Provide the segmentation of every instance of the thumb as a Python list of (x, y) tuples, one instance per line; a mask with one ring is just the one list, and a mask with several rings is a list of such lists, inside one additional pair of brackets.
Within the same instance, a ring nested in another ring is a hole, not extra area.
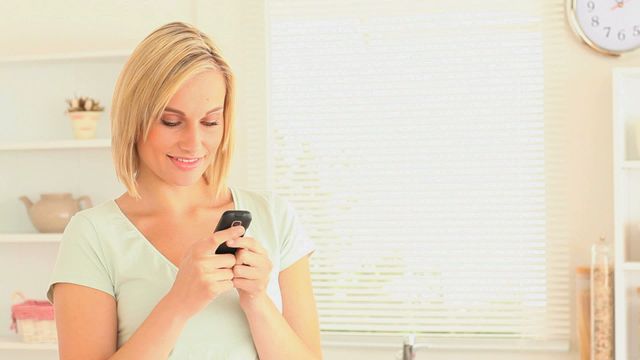
[(243, 235), (245, 231), (244, 227), (240, 226), (235, 226), (227, 229), (218, 231), (208, 238), (209, 245), (211, 245), (216, 248), (221, 244), (225, 242), (239, 237)]

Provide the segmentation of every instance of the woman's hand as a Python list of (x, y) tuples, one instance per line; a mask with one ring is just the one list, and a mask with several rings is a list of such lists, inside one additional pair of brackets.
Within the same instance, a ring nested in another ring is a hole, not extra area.
[(253, 300), (263, 297), (266, 293), (272, 268), (272, 264), (265, 249), (254, 238), (248, 237), (240, 237), (226, 244), (238, 249), (235, 255), (235, 264), (233, 267), (233, 285), (238, 291), (240, 298), (240, 304), (243, 309), (252, 304)]
[(231, 254), (216, 255), (215, 251), (221, 243), (238, 238), (245, 232), (241, 226), (237, 226), (222, 231), (216, 232), (211, 236), (202, 240), (195, 242), (185, 254), (181, 261), (176, 279), (167, 296), (171, 298), (178, 308), (181, 314), (189, 318), (203, 309), (214, 299), (221, 294), (234, 288), (232, 281), (234, 275), (232, 269), (236, 262), (236, 258)]

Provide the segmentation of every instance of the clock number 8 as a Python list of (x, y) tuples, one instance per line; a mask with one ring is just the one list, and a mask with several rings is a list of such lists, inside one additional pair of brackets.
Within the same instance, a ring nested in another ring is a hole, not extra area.
[(633, 31), (633, 36), (640, 36), (640, 27), (639, 25), (635, 25), (637, 26), (634, 26)]
[(598, 16), (593, 16), (591, 20), (591, 25), (594, 27), (598, 27), (599, 25), (599, 20)]

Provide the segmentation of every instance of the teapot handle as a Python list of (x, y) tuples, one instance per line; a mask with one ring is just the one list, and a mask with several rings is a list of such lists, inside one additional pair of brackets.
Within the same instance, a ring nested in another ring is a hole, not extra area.
[(87, 196), (80, 196), (78, 199), (77, 197), (77, 201), (80, 207), (80, 209), (85, 209), (93, 207), (91, 199)]

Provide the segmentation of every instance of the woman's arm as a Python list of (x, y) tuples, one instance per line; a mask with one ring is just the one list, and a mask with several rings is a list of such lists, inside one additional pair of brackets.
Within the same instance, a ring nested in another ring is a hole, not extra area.
[(110, 295), (95, 289), (79, 285), (67, 283), (58, 283), (53, 286), (53, 301), (58, 339), (58, 350), (60, 359), (64, 360), (87, 359), (106, 359), (116, 352), (117, 336), (117, 320), (115, 299)]
[(308, 256), (306, 256), (278, 274), (283, 304), (283, 313), (281, 314), (265, 292), (251, 299), (247, 297), (241, 302), (249, 323), (254, 342), (261, 360), (282, 359), (322, 359), (318, 318), (310, 277)]
[(116, 353), (117, 341), (117, 322), (116, 301), (112, 296), (101, 291), (79, 285), (68, 283), (59, 283), (54, 286), (54, 307), (58, 335), (59, 353), (60, 360), (147, 359), (156, 359), (167, 358), (187, 320), (176, 311), (180, 307), (171, 297), (165, 296), (156, 306), (147, 318), (127, 342)]
[(117, 307), (115, 299), (110, 295), (98, 290), (83, 286), (69, 283), (57, 283), (53, 288), (54, 309), (59, 340), (59, 354), (61, 360), (101, 360), (105, 359), (122, 360), (148, 360), (167, 359), (186, 323), (192, 316), (200, 311), (220, 294), (233, 289), (231, 267), (236, 263), (232, 254), (216, 255), (211, 251), (224, 242), (242, 236), (245, 230), (240, 227), (235, 227), (223, 231), (217, 232), (212, 236), (196, 242), (191, 247), (183, 256), (175, 282), (169, 292), (161, 299), (148, 316), (121, 348), (117, 350)]

